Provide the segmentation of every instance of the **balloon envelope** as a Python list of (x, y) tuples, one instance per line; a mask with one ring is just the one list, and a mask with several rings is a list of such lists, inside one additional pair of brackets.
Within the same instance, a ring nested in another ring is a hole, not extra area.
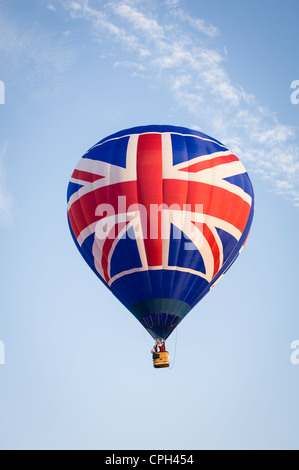
[(167, 338), (186, 315), (205, 295), (236, 259), (246, 241), (252, 221), (254, 206), (253, 188), (245, 168), (236, 156), (222, 143), (200, 132), (181, 127), (161, 125), (150, 125), (123, 130), (100, 141), (83, 155), (73, 173), (68, 188), (68, 221), (73, 238), (81, 254), (94, 272), (129, 311), (135, 316), (154, 338)]

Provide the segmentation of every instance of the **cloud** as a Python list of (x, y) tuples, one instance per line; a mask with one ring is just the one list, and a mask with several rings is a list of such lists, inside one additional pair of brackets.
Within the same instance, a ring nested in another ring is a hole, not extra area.
[(124, 18), (133, 26), (134, 30), (139, 31), (142, 35), (146, 35), (150, 40), (160, 39), (164, 37), (164, 28), (158, 24), (156, 20), (152, 18), (148, 18), (146, 15), (139, 11), (134, 7), (124, 2), (115, 2), (110, 4), (114, 12), (118, 15)]
[(74, 62), (74, 50), (69, 46), (67, 37), (63, 33), (59, 33), (43, 28), (37, 23), (28, 24), (26, 21), (22, 22), (16, 18), (7, 18), (0, 12), (0, 57), (3, 68), (5, 71), (11, 87), (18, 86), (27, 91), (34, 100), (41, 100), (47, 98), (49, 94), (68, 85), (68, 79), (67, 74)]
[[(212, 25), (204, 20), (199, 18), (194, 18), (190, 16), (184, 11), (179, 8), (174, 10), (173, 14), (180, 20), (186, 22), (199, 33), (203, 33), (208, 36), (213, 37), (214, 37), (220, 34), (219, 30), (216, 26)], [(177, 6), (179, 2), (175, 2), (172, 6)]]
[(165, 5), (171, 7), (175, 7), (179, 5), (180, 1), (181, 0), (165, 0)]
[(133, 51), (137, 52), (141, 58), (150, 55), (150, 52), (144, 48), (143, 44), (135, 34), (116, 24), (116, 22), (109, 19), (109, 9), (113, 9), (115, 5), (108, 3), (108, 11), (104, 12), (104, 8), (96, 9), (90, 6), (88, 0), (81, 0), (79, 1), (64, 1), (63, 3), (65, 7), (70, 13), (71, 17), (74, 19), (80, 18), (91, 22), (96, 38), (101, 42), (109, 37), (111, 41), (121, 43), (123, 47), (129, 51)]
[(48, 4), (46, 8), (50, 10), (51, 11), (56, 11), (56, 9), (54, 5), (52, 4)]
[(145, 69), (146, 68), (142, 65), (138, 63), (126, 60), (124, 61), (116, 61), (113, 65), (114, 68), (123, 67), (139, 70), (137, 71), (144, 71)]
[(177, 106), (187, 111), (194, 126), (204, 132), (214, 135), (228, 145), (245, 163), (248, 169), (268, 181), (274, 191), (293, 201), (294, 205), (299, 206), (299, 133), (297, 128), (280, 123), (274, 113), (260, 104), (254, 96), (232, 81), (226, 69), (229, 54), (224, 44), (222, 54), (213, 42), (215, 37), (219, 39), (220, 31), (218, 27), (209, 23), (202, 18), (196, 18), (181, 8), (179, 0), (152, 1), (136, 0), (111, 1), (98, 4), (89, 0), (61, 1), (73, 19), (80, 18), (90, 22), (94, 34), (108, 54), (113, 43), (117, 43), (119, 54), (114, 63), (114, 67), (125, 66), (140, 71), (146, 69), (147, 74), (159, 79), (159, 86), (171, 90)]

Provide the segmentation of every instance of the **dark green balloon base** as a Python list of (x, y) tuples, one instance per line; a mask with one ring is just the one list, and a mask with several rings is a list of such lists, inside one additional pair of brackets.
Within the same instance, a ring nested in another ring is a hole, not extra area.
[(161, 298), (159, 299), (151, 299), (142, 301), (135, 304), (130, 307), (131, 312), (140, 322), (154, 339), (167, 339), (169, 336), (180, 322), (188, 313), (191, 309), (190, 305), (182, 301), (174, 299)]

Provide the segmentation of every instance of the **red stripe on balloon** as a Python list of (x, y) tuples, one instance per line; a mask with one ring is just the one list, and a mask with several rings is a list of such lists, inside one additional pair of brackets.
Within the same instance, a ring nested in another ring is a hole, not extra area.
[(72, 175), (72, 178), (88, 182), (93, 182), (98, 180), (102, 178), (104, 178), (104, 176), (91, 173), (90, 172), (82, 171), (75, 169)]
[(235, 155), (231, 154), (230, 155), (226, 155), (217, 157), (201, 162), (196, 163), (190, 166), (183, 168), (179, 170), (182, 171), (196, 173), (200, 171), (218, 166), (222, 164), (226, 164), (232, 162), (239, 161), (239, 160)]
[(162, 168), (162, 145), (161, 134), (144, 134), (139, 136), (137, 148), (137, 185), (138, 203), (143, 205), (146, 209), (147, 217), (147, 226), (143, 223), (143, 233), (147, 232), (147, 237), (144, 242), (148, 265), (151, 266), (157, 266), (162, 265), (162, 225), (161, 212), (154, 211), (163, 204), (163, 191)]

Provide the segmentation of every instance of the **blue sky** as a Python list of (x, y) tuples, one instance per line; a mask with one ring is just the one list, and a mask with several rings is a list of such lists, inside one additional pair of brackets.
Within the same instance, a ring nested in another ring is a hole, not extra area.
[[(299, 448), (298, 392), (299, 366), (291, 363), (291, 343), (299, 338), (298, 264), (299, 166), (299, 105), (291, 104), (291, 82), (299, 79), (298, 44), (298, 2), (294, 0), (233, 1), (133, 0), (116, 1), (0, 0), (0, 79), (5, 85), (5, 104), (0, 104), (0, 224), (2, 245), (0, 340), (5, 346), (5, 364), (0, 366), (0, 448), (196, 449), (233, 448)], [(201, 130), (230, 146), (248, 169), (256, 195), (256, 212), (250, 236), (242, 255), (223, 279), (183, 321), (168, 342), (173, 367), (169, 370), (153, 370), (150, 353), (152, 340), (135, 319), (111, 295), (88, 268), (74, 246), (66, 223), (66, 188), (72, 171), (82, 154), (100, 139), (121, 129), (144, 124), (173, 124)]]

